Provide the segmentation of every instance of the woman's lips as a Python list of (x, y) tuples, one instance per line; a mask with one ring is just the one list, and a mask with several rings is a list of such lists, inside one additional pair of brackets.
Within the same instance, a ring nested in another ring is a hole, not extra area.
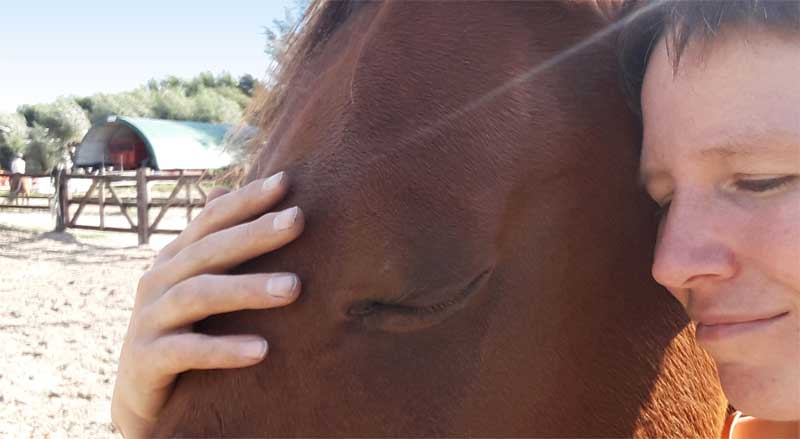
[[(702, 318), (697, 325), (696, 338), (699, 343), (708, 343), (720, 341), (739, 336), (752, 333), (766, 329), (787, 316), (789, 312), (785, 312), (771, 317), (750, 320), (742, 319), (728, 319), (729, 323), (724, 323), (725, 319), (714, 319), (713, 321), (724, 321), (716, 324), (703, 323)], [(712, 321), (711, 318), (704, 321)]]

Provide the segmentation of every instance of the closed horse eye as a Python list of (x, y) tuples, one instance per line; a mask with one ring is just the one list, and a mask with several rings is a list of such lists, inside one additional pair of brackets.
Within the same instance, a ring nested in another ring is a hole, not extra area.
[(374, 300), (360, 301), (350, 306), (346, 312), (348, 318), (363, 325), (367, 328), (396, 332), (408, 332), (427, 328), (436, 325), (465, 307), (469, 299), (485, 285), (492, 272), (493, 267), (483, 271), (465, 286), (452, 289), (447, 295), (446, 299), (432, 305), (416, 306), (410, 303), (391, 303)]
[(381, 302), (371, 301), (364, 302), (358, 303), (350, 307), (347, 311), (347, 315), (350, 317), (361, 317), (372, 314), (378, 307), (382, 305)]

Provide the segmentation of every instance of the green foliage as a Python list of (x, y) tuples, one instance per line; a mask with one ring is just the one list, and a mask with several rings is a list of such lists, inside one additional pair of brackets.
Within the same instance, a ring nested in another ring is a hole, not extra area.
[(24, 116), (29, 127), (37, 125), (47, 129), (49, 137), (58, 142), (68, 143), (81, 140), (90, 127), (90, 122), (83, 108), (72, 98), (61, 97), (52, 103), (46, 104), (26, 105), (21, 107), (21, 112)]
[(239, 80), (237, 86), (239, 90), (249, 97), (252, 97), (256, 89), (258, 82), (253, 76), (249, 74), (244, 74)]
[(22, 152), (27, 142), (29, 128), (28, 128), (26, 119), (20, 112), (14, 113), (0, 114), (0, 145), (5, 146), (16, 152)]
[(32, 173), (39, 172), (47, 172), (54, 166), (61, 154), (62, 148), (61, 144), (52, 137), (48, 128), (34, 122), (34, 126), (29, 131), (29, 142), (26, 148), (24, 155), (26, 162), (26, 172)]
[(247, 73), (238, 79), (227, 73), (216, 75), (205, 71), (194, 78), (187, 79), (171, 76), (158, 80), (152, 79), (143, 86), (131, 91), (109, 94), (101, 93), (86, 97), (62, 97), (51, 103), (20, 106), (16, 113), (0, 114), (0, 165), (7, 170), (15, 152), (24, 152), (29, 172), (49, 171), (63, 155), (67, 144), (80, 141), (92, 124), (101, 123), (113, 115), (236, 124), (240, 122), (256, 88), (260, 86), (259, 81)]
[[(0, 166), (7, 169), (15, 152), (24, 152), (28, 168), (31, 172), (46, 171), (52, 168), (70, 143), (80, 141), (92, 124), (100, 123), (114, 115), (237, 124), (242, 121), (244, 113), (256, 91), (265, 85), (249, 73), (236, 78), (228, 73), (216, 75), (209, 72), (204, 72), (193, 78), (186, 79), (175, 76), (149, 80), (146, 84), (134, 90), (112, 94), (102, 93), (81, 97), (62, 97), (51, 103), (20, 106), (15, 113), (0, 114)], [(281, 62), (286, 46), (302, 24), (302, 18), (311, 0), (294, 0), (293, 6), (285, 9), (285, 17), (264, 28), (266, 39), (265, 52), (272, 56), (274, 62)]]
[(170, 88), (165, 88), (153, 93), (153, 106), (152, 104), (153, 117), (162, 119), (181, 120), (196, 120), (192, 114), (192, 101), (187, 97), (182, 88), (172, 87)]
[(207, 88), (201, 88), (194, 97), (193, 102), (193, 114), (196, 120), (206, 122), (218, 122), (234, 124), (242, 119), (243, 112), (243, 108), (234, 100), (229, 99), (217, 92), (217, 89)]
[(28, 135), (29, 129), (27, 125), (25, 117), (20, 113), (8, 113), (4, 114), (0, 114), (0, 168), (8, 170), (11, 162), (18, 151), (24, 153), (28, 140)]
[(247, 94), (240, 88), (236, 85), (232, 86), (226, 86), (214, 88), (213, 91), (221, 97), (229, 101), (236, 102), (239, 106), (241, 111), (246, 109), (250, 102), (252, 97), (252, 94)]
[(92, 124), (101, 123), (110, 116), (115, 115), (121, 115), (137, 117), (155, 117), (153, 92), (145, 88), (140, 88), (133, 91), (125, 92), (114, 94), (97, 94), (84, 99), (89, 110), (89, 117)]

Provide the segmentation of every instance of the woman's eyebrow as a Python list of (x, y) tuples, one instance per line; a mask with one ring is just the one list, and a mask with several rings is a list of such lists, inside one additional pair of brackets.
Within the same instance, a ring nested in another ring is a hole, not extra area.
[(701, 147), (697, 153), (700, 158), (734, 158), (758, 156), (778, 156), (782, 157), (792, 153), (797, 155), (798, 160), (800, 160), (800, 135), (795, 135), (794, 139), (789, 133), (775, 132), (769, 133), (758, 133), (746, 136), (727, 136), (719, 142), (714, 143), (707, 147)]
[[(747, 136), (727, 137), (722, 141), (707, 147), (699, 147), (689, 159), (709, 160), (721, 158), (728, 160), (746, 160), (755, 157), (784, 160), (788, 157), (794, 157), (798, 164), (800, 164), (800, 135), (795, 139), (788, 135), (779, 135), (783, 133), (772, 133), (767, 135), (761, 134)], [(638, 183), (640, 187), (646, 188), (647, 184), (660, 178), (668, 176), (668, 172), (659, 166), (641, 167), (638, 173)]]

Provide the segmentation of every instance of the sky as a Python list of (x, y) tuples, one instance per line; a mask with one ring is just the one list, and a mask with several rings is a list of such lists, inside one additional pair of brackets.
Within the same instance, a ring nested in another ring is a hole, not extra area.
[(246, 73), (263, 79), (270, 59), (264, 52), (265, 40), (262, 29), (276, 19), (284, 18), (285, 8), (294, 4), (294, 0), (221, 0), (211, 1), (159, 0), (112, 1), (82, 0), (5, 0), (0, 7), (0, 112), (14, 112), (19, 105), (50, 102), (62, 95), (88, 96), (97, 93), (111, 93), (134, 89), (152, 78), (159, 79), (169, 75), (189, 78), (207, 70), (215, 74), (228, 72), (237, 77)]

